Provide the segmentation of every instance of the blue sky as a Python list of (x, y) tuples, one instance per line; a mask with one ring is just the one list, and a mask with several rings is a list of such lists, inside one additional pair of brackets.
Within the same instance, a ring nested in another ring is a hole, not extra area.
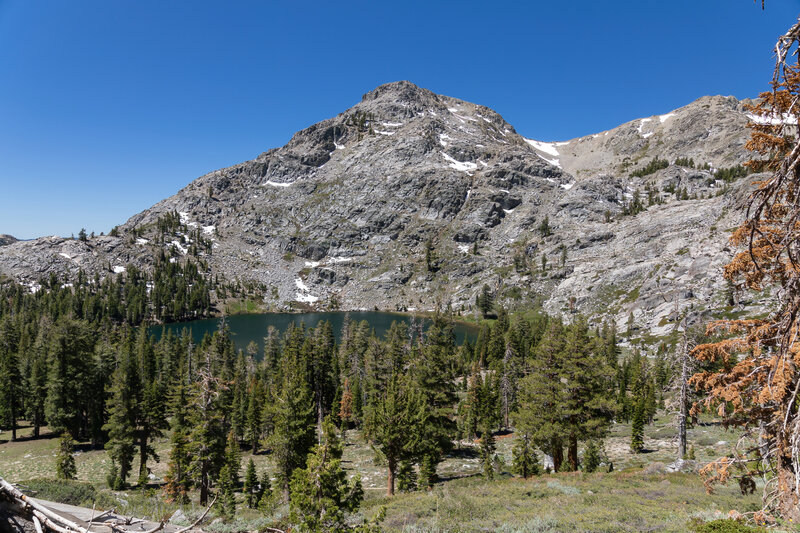
[(488, 106), (499, 112), (524, 136), (552, 142), (607, 129), (635, 118), (670, 111), (708, 93), (750, 97), (768, 88), (775, 39), (798, 19), (800, 0), (768, 0), (765, 12), (749, 0), (644, 0), (544, 2), (435, 2), (321, 2), (110, 0), (0, 0), (0, 231), (22, 238), (77, 233), (82, 226), (99, 234), (171, 194), (204, 173), (255, 157), (258, 153), (285, 143), (295, 131), (347, 109), (377, 85), (404, 78), (434, 91)]

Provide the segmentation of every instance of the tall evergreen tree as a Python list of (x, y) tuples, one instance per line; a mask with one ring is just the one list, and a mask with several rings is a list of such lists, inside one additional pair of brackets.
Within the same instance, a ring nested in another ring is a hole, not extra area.
[(46, 417), (51, 428), (57, 431), (68, 430), (74, 439), (86, 432), (86, 409), (87, 397), (97, 392), (90, 388), (91, 365), (95, 339), (92, 327), (86, 322), (66, 317), (57, 319), (50, 337), (48, 349), (49, 357), (49, 369), (47, 399), (45, 407)]
[(347, 529), (345, 519), (347, 514), (357, 510), (363, 499), (363, 491), (359, 476), (349, 483), (345, 472), (341, 467), (341, 446), (338, 442), (332, 423), (328, 422), (324, 432), (323, 444), (316, 446), (314, 452), (309, 455), (306, 467), (294, 470), (291, 479), (290, 521), (298, 526), (299, 531), (319, 532), (328, 531), (343, 531)]
[(172, 501), (182, 504), (188, 502), (188, 493), (191, 487), (191, 480), (189, 476), (189, 471), (191, 460), (190, 452), (189, 431), (186, 418), (187, 402), (185, 383), (178, 381), (174, 404), (174, 415), (172, 419), (172, 433), (170, 437), (170, 448), (168, 468), (165, 478), (164, 492), (168, 501)]
[(246, 503), (249, 508), (254, 508), (257, 504), (258, 478), (254, 462), (252, 458), (250, 458), (247, 465), (243, 486), (243, 492), (246, 499)]
[(112, 463), (108, 479), (112, 489), (120, 490), (125, 487), (131, 468), (134, 455), (135, 437), (135, 426), (137, 417), (139, 384), (138, 369), (129, 350), (124, 347), (119, 355), (118, 365), (111, 377), (110, 395), (107, 406), (108, 421), (102, 428), (110, 436), (105, 445)]
[(551, 320), (546, 332), (529, 363), (529, 374), (519, 382), (519, 399), (516, 411), (511, 415), (516, 428), (529, 436), (532, 442), (552, 457), (555, 472), (560, 469), (563, 458), (563, 447), (567, 431), (561, 410), (565, 403), (567, 393), (565, 385), (561, 379), (561, 359), (564, 349), (564, 326), (557, 320)]
[(451, 364), (455, 352), (454, 347), (455, 342), (452, 323), (437, 315), (429, 328), (425, 339), (418, 348), (413, 367), (413, 384), (420, 392), (424, 400), (418, 414), (420, 427), (416, 449), (422, 459), (420, 464), (424, 475), (422, 480), (429, 489), (435, 480), (436, 465), (440, 462), (444, 454), (451, 450), (456, 429), (454, 417), (456, 399), (453, 370)]
[(386, 460), (388, 473), (387, 480), (387, 496), (393, 496), (395, 491), (395, 476), (399, 463), (412, 455), (412, 435), (419, 429), (414, 427), (415, 413), (420, 407), (421, 398), (417, 392), (412, 389), (407, 380), (395, 374), (390, 381), (383, 395), (378, 399), (375, 411), (375, 415), (370, 433), (375, 441)]
[(206, 349), (204, 365), (197, 371), (199, 379), (193, 383), (192, 392), (189, 402), (189, 425), (192, 429), (189, 436), (190, 474), (200, 490), (199, 498), (201, 504), (206, 506), (212, 481), (218, 474), (223, 462), (226, 438), (224, 416), (219, 402), (221, 394), (227, 387), (222, 379), (213, 373), (212, 350)]
[(315, 416), (312, 392), (309, 389), (306, 366), (297, 347), (287, 343), (288, 349), (284, 349), (281, 371), (282, 378), (279, 390), (275, 395), (272, 407), (274, 414), (274, 428), (270, 440), (277, 471), (285, 499), (289, 497), (289, 484), (293, 471), (304, 466), (306, 458), (315, 440)]
[(12, 320), (10, 315), (0, 318), (0, 426), (11, 427), (11, 440), (15, 441), (17, 437), (17, 419), (22, 414), (23, 382), (18, 354), (20, 335), (18, 328)]

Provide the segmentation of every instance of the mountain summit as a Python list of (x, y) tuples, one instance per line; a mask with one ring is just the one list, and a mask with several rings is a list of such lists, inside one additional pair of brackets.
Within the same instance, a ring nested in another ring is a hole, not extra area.
[[(52, 272), (66, 278), (81, 269), (104, 276), (119, 272), (129, 263), (147, 269), (162, 252), (179, 261), (193, 253), (203, 258), (211, 274), (256, 285), (265, 307), (275, 310), (301, 305), (315, 308), (427, 310), (446, 307), (471, 313), (477, 294), (485, 284), (504, 302), (541, 300), (550, 312), (613, 313), (621, 325), (629, 321), (656, 332), (663, 331), (675, 297), (695, 301), (699, 309), (718, 307), (724, 298), (717, 271), (728, 259), (726, 229), (736, 224), (734, 207), (745, 197), (749, 180), (736, 180), (718, 169), (736, 166), (749, 157), (743, 149), (748, 119), (741, 102), (731, 97), (705, 97), (673, 112), (631, 121), (609, 131), (551, 144), (521, 137), (504, 118), (489, 108), (431, 92), (404, 80), (380, 86), (347, 111), (297, 132), (285, 146), (267, 151), (252, 160), (204, 175), (171, 197), (132, 217), (112, 235), (82, 241), (49, 237), (0, 247), (0, 273), (32, 285)], [(166, 231), (160, 220), (176, 213), (180, 226)]]

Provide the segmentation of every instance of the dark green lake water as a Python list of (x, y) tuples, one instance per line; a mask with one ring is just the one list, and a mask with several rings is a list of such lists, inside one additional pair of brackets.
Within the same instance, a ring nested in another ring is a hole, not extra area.
[[(263, 350), (263, 340), (270, 325), (283, 333), (291, 322), (297, 325), (303, 324), (308, 328), (315, 327), (319, 322), (326, 320), (330, 322), (338, 342), (346, 314), (354, 322), (367, 321), (379, 337), (382, 337), (394, 321), (404, 321), (408, 324), (411, 320), (408, 316), (394, 313), (369, 311), (357, 312), (286, 313), (248, 314), (225, 317), (237, 349), (245, 350), (250, 341), (255, 341), (259, 346), (259, 353)], [(168, 330), (179, 336), (185, 328), (192, 336), (198, 344), (206, 333), (212, 333), (218, 328), (220, 319), (204, 319), (200, 320), (151, 327), (150, 332), (158, 338)], [(457, 345), (462, 344), (466, 337), (474, 341), (478, 331), (476, 327), (456, 322), (454, 329)], [(421, 319), (426, 327), (432, 322), (428, 319)]]

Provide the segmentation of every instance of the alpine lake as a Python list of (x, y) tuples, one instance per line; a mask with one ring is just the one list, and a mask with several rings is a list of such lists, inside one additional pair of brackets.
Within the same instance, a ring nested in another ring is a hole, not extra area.
[[(237, 349), (244, 351), (250, 342), (255, 342), (259, 346), (258, 354), (263, 353), (264, 340), (271, 325), (279, 333), (284, 333), (290, 324), (302, 325), (307, 329), (316, 327), (322, 321), (330, 322), (338, 344), (343, 326), (346, 320), (356, 323), (366, 321), (378, 337), (382, 338), (393, 322), (421, 323), (424, 331), (432, 324), (431, 318), (419, 317), (398, 313), (374, 311), (337, 311), (335, 312), (278, 313), (244, 314), (228, 316), (224, 319)], [(199, 344), (206, 334), (211, 334), (220, 327), (222, 318), (210, 318), (191, 321), (151, 326), (150, 333), (158, 339), (169, 331), (178, 336), (184, 333), (190, 334), (195, 344)], [(456, 345), (460, 345), (467, 339), (474, 342), (478, 332), (477, 326), (455, 321), (453, 326)]]

